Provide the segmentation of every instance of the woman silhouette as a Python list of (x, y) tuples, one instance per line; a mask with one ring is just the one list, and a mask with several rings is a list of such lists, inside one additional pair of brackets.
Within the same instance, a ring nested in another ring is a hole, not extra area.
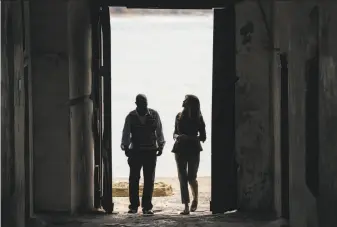
[[(182, 202), (185, 206), (184, 210), (179, 214), (186, 215), (197, 210), (198, 203), (198, 186), (197, 175), (200, 159), (200, 151), (203, 151), (200, 141), (204, 142), (206, 139), (206, 135), (205, 124), (200, 109), (200, 103), (198, 98), (193, 95), (186, 95), (183, 104), (183, 111), (177, 114), (175, 121), (175, 127), (173, 136), (175, 143), (172, 152), (175, 153), (175, 158), (177, 165), (178, 174), (180, 185)], [(191, 208), (189, 209), (190, 200), (189, 195), (188, 184), (190, 185), (193, 197)]]

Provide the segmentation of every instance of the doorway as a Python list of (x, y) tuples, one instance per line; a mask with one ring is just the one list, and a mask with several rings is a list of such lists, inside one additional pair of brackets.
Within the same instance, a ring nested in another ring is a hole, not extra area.
[[(237, 208), (237, 167), (235, 161), (235, 131), (234, 127), (235, 117), (234, 111), (235, 103), (235, 97), (236, 67), (235, 61), (236, 55), (235, 30), (235, 8), (233, 4), (219, 9), (214, 9), (213, 41), (212, 94), (212, 114), (211, 131), (212, 135), (211, 148), (211, 160), (212, 164), (211, 171), (211, 197), (210, 210), (214, 213), (223, 213)], [(95, 113), (93, 121), (93, 127), (95, 135), (95, 207), (102, 206), (110, 214), (113, 210), (113, 201), (111, 196), (112, 174), (112, 167), (111, 162), (112, 158), (111, 139), (111, 78), (111, 57), (110, 28), (109, 6), (113, 6), (112, 2), (105, 1), (104, 4), (97, 4), (94, 8), (98, 9), (93, 14), (94, 25), (93, 34), (93, 91), (95, 91), (94, 104)], [(139, 4), (128, 8), (147, 8), (151, 6), (144, 3), (144, 5)], [(174, 8), (195, 8), (192, 3), (190, 7), (162, 7), (167, 9)], [(213, 6), (201, 6), (200, 9), (209, 9), (214, 8)]]
[(171, 152), (174, 141), (172, 137), (176, 114), (182, 110), (182, 102), (186, 94), (194, 94), (200, 99), (202, 115), (206, 124), (207, 140), (202, 145), (205, 152), (201, 152), (201, 160), (198, 173), (198, 177), (211, 177), (211, 160), (210, 152), (211, 146), (211, 120), (212, 86), (211, 74), (212, 70), (213, 16), (212, 10), (181, 10), (135, 9), (115, 10), (120, 8), (111, 7), (111, 31), (112, 65), (111, 69), (112, 77), (112, 112), (115, 113), (112, 122), (112, 151), (114, 156), (113, 163), (113, 178), (127, 178), (129, 173), (129, 167), (126, 162), (124, 153), (120, 151), (121, 135), (125, 118), (129, 112), (135, 108), (135, 98), (138, 93), (143, 93), (148, 97), (149, 107), (158, 111), (163, 127), (163, 131), (166, 142), (163, 153), (157, 161), (156, 178), (177, 178), (176, 164)]
[[(111, 23), (111, 49), (112, 57), (111, 69), (112, 111), (113, 115), (112, 122), (112, 144), (113, 190), (114, 200), (116, 204), (115, 211), (125, 213), (129, 204), (127, 188), (129, 171), (128, 159), (120, 149), (121, 137), (125, 119), (129, 112), (135, 109), (135, 98), (138, 93), (143, 93), (148, 97), (149, 108), (158, 111), (163, 128), (163, 132), (166, 142), (163, 153), (157, 160), (155, 175), (155, 187), (153, 195), (154, 212), (162, 214), (176, 214), (177, 210), (181, 209), (180, 189), (175, 158), (171, 151), (174, 143), (173, 134), (176, 114), (182, 110), (182, 103), (186, 94), (194, 94), (199, 98), (201, 105), (201, 112), (206, 125), (207, 140), (202, 144), (203, 150), (200, 154), (200, 161), (198, 170), (199, 200), (198, 213), (209, 213), (209, 205), (211, 190), (211, 124), (212, 82), (211, 78), (212, 68), (213, 20), (213, 10), (169, 9), (135, 9), (110, 7)], [(145, 179), (141, 173), (140, 183), (142, 188)]]

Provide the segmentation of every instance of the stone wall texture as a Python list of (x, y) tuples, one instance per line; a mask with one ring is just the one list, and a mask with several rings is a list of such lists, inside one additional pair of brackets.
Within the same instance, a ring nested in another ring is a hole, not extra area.
[(24, 119), (25, 115), (24, 82), (24, 73), (23, 62), (24, 62), (22, 13), (21, 12), (22, 6), (20, 1), (13, 1), (2, 4), (1, 27), (2, 25), (1, 36), (1, 201), (2, 211), (1, 226), (25, 226), (25, 194), (26, 190), (25, 183), (25, 151), (24, 146), (25, 128)]
[(267, 211), (273, 208), (273, 181), (272, 160), (273, 154), (272, 143), (270, 103), (271, 103), (270, 92), (270, 84), (272, 57), (271, 39), (270, 35), (272, 23), (271, 17), (272, 9), (272, 4), (268, 3), (264, 3), (260, 5), (255, 1), (247, 1), (236, 5), (236, 17), (237, 31), (236, 35), (237, 45), (237, 55), (236, 59), (238, 80), (236, 91), (236, 141), (237, 157), (239, 165), (239, 208), (245, 210), (252, 210)]

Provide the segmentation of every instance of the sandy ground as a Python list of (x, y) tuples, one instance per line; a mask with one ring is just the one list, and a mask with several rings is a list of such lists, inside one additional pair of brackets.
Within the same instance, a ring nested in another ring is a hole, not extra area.
[[(156, 178), (155, 182), (163, 182), (172, 186), (173, 190), (173, 195), (165, 197), (153, 197), (153, 205), (154, 205), (153, 209), (155, 213), (162, 214), (177, 214), (182, 210), (183, 206), (181, 203), (180, 190), (179, 186), (179, 182), (177, 178)], [(199, 207), (197, 213), (210, 214), (210, 210), (211, 186), (211, 177), (198, 177), (199, 187)], [(114, 200), (115, 207), (115, 211), (119, 213), (126, 213), (128, 209), (129, 201), (128, 197), (115, 197)], [(118, 178), (113, 180), (115, 182), (126, 182), (129, 180), (126, 178)], [(190, 192), (190, 197), (192, 201), (192, 196)], [(141, 209), (138, 210), (141, 212)]]

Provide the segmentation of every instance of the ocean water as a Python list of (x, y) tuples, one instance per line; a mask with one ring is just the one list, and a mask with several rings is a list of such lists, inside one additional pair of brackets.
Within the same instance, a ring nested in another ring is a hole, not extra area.
[(126, 115), (135, 108), (135, 96), (139, 93), (144, 93), (148, 98), (149, 107), (158, 111), (162, 120), (164, 135), (167, 142), (162, 156), (157, 159), (156, 177), (173, 177), (177, 176), (175, 160), (171, 150), (174, 142), (172, 137), (173, 133), (175, 116), (182, 108), (182, 102), (186, 94), (193, 94), (199, 96), (201, 103), (201, 109), (205, 120), (208, 139), (203, 145), (204, 151), (202, 151), (199, 172), (199, 176), (211, 176), (211, 109), (212, 87), (212, 48), (213, 16), (145, 16), (111, 17), (112, 82), (112, 160), (114, 177), (128, 177), (129, 169), (125, 155), (120, 149), (121, 136)]

